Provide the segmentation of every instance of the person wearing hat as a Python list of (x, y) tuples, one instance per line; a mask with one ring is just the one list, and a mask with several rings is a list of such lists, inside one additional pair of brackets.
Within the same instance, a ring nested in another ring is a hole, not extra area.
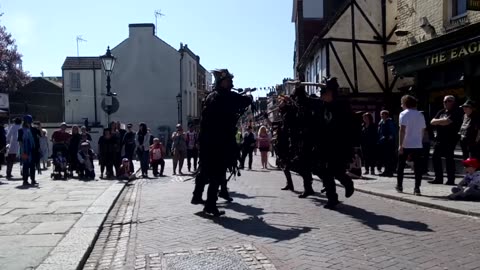
[(318, 104), (319, 100), (311, 98), (306, 94), (305, 86), (301, 85), (297, 85), (290, 97), (282, 97), (279, 104), (280, 112), (282, 118), (281, 125), (278, 130), (278, 142), (276, 146), (278, 149), (278, 162), (284, 173), (286, 178), (286, 185), (281, 190), (287, 190), (294, 191), (294, 187), (291, 175), (291, 171), (297, 172), (303, 179), (304, 192), (297, 197), (304, 198), (315, 194), (312, 185), (313, 181), (312, 174), (312, 162), (315, 157), (312, 151), (315, 142), (313, 139), (315, 135), (319, 135), (318, 129), (321, 125), (318, 123), (312, 125), (315, 121), (312, 115), (320, 115), (313, 113), (315, 108), (318, 108), (320, 104), (313, 105), (315, 100)]
[(463, 164), (465, 168), (465, 172), (466, 174), (463, 180), (459, 183), (457, 187), (452, 187), (452, 193), (447, 197), (452, 200), (480, 200), (480, 161), (475, 158), (469, 158), (465, 160), (464, 159)]
[(252, 98), (231, 91), (233, 87), (233, 75), (226, 69), (219, 69), (213, 71), (215, 79), (214, 87), (214, 91), (205, 98), (201, 116), (199, 138), (199, 157), (200, 165), (192, 200), (192, 204), (200, 204), (204, 202), (202, 196), (205, 185), (209, 183), (206, 203), (205, 201), (204, 213), (216, 216), (224, 215), (224, 211), (219, 211), (216, 204), (218, 197), (219, 186), (223, 186), (222, 194), (225, 198), (228, 192), (226, 189), (226, 177), (227, 169), (232, 169), (232, 174), (236, 173), (236, 169), (238, 165), (238, 155), (237, 146), (235, 138), (236, 130), (236, 126), (239, 118), (248, 107), (252, 105)]
[(79, 175), (80, 179), (85, 178), (89, 180), (93, 180), (95, 177), (94, 163), (93, 162), (95, 155), (94, 151), (90, 148), (90, 143), (88, 142), (85, 142), (81, 143), (80, 149), (77, 154), (78, 161), (79, 165), (78, 167)]
[(352, 179), (347, 173), (347, 169), (354, 157), (354, 142), (351, 138), (351, 134), (358, 134), (359, 127), (355, 124), (354, 115), (348, 103), (344, 101), (339, 101), (338, 92), (339, 85), (336, 78), (326, 78), (321, 88), (321, 99), (323, 103), (322, 110), (323, 119), (322, 120), (323, 129), (321, 133), (323, 137), (316, 141), (316, 155), (320, 155), (320, 160), (318, 165), (313, 172), (323, 180), (324, 187), (328, 201), (324, 207), (328, 209), (333, 209), (340, 203), (336, 191), (335, 177), (345, 187), (345, 197), (349, 198), (354, 192), (354, 185)]
[(475, 102), (471, 100), (467, 100), (464, 104), (460, 106), (464, 112), (463, 121), (459, 131), (460, 139), (460, 143), (462, 150), (464, 161), (470, 157), (480, 158), (478, 152), (478, 148), (479, 120), (475, 108)]
[(35, 178), (36, 166), (39, 161), (40, 157), (40, 148), (39, 139), (41, 135), (38, 129), (32, 127), (33, 119), (31, 115), (25, 115), (23, 118), (23, 123), (22, 127), (18, 132), (18, 140), (20, 147), (20, 155), (22, 166), (23, 186), (29, 186), (28, 179), (30, 176), (31, 185), (37, 185)]

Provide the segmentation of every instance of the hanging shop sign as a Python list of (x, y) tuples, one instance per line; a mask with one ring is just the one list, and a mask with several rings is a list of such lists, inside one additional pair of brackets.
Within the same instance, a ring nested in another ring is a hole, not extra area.
[(427, 67), (432, 65), (439, 64), (463, 58), (480, 53), (480, 41), (475, 41), (470, 43), (452, 48), (448, 50), (426, 56), (424, 60)]
[(453, 61), (460, 60), (476, 55), (480, 55), (480, 38), (477, 40), (469, 42), (453, 47), (432, 53), (409, 60), (396, 65), (396, 69), (398, 74), (402, 75), (410, 72), (419, 70), (446, 63)]

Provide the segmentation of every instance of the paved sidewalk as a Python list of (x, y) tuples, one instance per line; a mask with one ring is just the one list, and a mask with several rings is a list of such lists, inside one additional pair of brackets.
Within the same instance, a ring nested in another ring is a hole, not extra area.
[[(376, 175), (364, 175), (364, 179), (354, 180), (356, 190), (361, 192), (420, 205), (466, 215), (479, 216), (480, 218), (480, 202), (460, 201), (453, 201), (448, 199), (447, 197), (450, 193), (452, 186), (440, 185), (433, 185), (428, 183), (429, 180), (433, 180), (433, 176), (424, 177), (421, 188), (422, 196), (413, 196), (414, 181), (413, 171), (406, 169), (406, 174), (404, 180), (404, 193), (399, 193), (395, 191), (396, 181), (396, 177), (389, 178)], [(275, 163), (275, 158), (270, 157), (269, 162), (272, 167)], [(460, 176), (456, 181), (458, 184), (461, 180)], [(319, 180), (317, 177), (313, 179)]]
[[(37, 269), (41, 270), (70, 269), (76, 269), (94, 243), (95, 238), (106, 216), (125, 184), (118, 181), (109, 181), (105, 180), (84, 182), (76, 179), (65, 181), (54, 181), (50, 179), (50, 171), (44, 171), (42, 175), (37, 175), (38, 187), (22, 188), (22, 179), (15, 179), (8, 181), (2, 178), (0, 186), (0, 261), (1, 269)], [(19, 176), (18, 166), (15, 166), (13, 176)]]

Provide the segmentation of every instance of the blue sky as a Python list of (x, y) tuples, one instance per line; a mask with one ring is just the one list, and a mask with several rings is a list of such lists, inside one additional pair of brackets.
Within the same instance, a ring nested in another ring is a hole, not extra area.
[(158, 19), (157, 35), (178, 50), (180, 42), (187, 44), (193, 51), (201, 57), (201, 63), (205, 68), (210, 69), (226, 67), (234, 74), (236, 87), (266, 87), (281, 83), (283, 78), (292, 76), (294, 33), (294, 26), (291, 22), (291, 0), (144, 0), (135, 1), (117, 0), (84, 0), (80, 1), (60, 0), (1, 0), (0, 9), (4, 14), (0, 22), (16, 39), (19, 50), (23, 55), (23, 67), (33, 76), (39, 76), (42, 70), (46, 76), (60, 76), (62, 64), (66, 56), (77, 56), (76, 36), (81, 35), (88, 42), (80, 43), (80, 56), (95, 56), (104, 54), (108, 45), (114, 47), (128, 36), (128, 23), (155, 23), (154, 11), (159, 10), (166, 15)]

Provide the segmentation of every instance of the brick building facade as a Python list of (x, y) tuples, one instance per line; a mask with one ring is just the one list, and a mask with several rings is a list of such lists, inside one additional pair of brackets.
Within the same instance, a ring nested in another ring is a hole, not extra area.
[(413, 93), (420, 99), (422, 108), (431, 114), (441, 108), (443, 96), (449, 94), (456, 96), (460, 103), (468, 97), (480, 101), (480, 11), (470, 10), (477, 0), (398, 0), (398, 26), (395, 32), (397, 38), (397, 51), (385, 56), (385, 61), (392, 66), (393, 75), (400, 77), (410, 77), (414, 79)]

